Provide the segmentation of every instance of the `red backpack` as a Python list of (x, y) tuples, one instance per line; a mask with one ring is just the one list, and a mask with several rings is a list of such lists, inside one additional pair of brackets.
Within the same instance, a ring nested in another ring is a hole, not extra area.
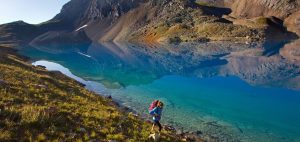
[(149, 108), (149, 112), (153, 110), (157, 105), (159, 101), (160, 100), (155, 100), (150, 104)]

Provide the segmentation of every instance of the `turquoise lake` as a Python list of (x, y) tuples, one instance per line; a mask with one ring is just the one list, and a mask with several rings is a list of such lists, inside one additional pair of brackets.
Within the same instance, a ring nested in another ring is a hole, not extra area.
[(115, 100), (139, 113), (142, 117), (146, 117), (149, 104), (155, 99), (162, 100), (166, 105), (162, 119), (163, 123), (172, 125), (187, 131), (200, 131), (205, 135), (217, 137), (219, 141), (255, 141), (264, 142), (268, 141), (281, 142), (300, 142), (300, 68), (297, 61), (287, 59), (280, 54), (280, 47), (273, 50), (266, 46), (255, 44), (221, 43), (215, 43), (168, 45), (138, 45), (126, 43), (122, 44), (109, 43), (101, 44), (94, 43), (90, 45), (72, 45), (23, 47), (19, 49), (20, 53), (31, 58), (32, 64), (46, 66), (48, 70), (58, 70), (71, 77), (85, 84), (87, 88), (102, 95), (111, 95)]

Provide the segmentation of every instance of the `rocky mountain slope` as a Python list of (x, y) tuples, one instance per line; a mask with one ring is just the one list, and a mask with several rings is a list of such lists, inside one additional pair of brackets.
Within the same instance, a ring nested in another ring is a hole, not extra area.
[[(294, 20), (298, 15), (291, 12), (297, 11), (298, 5), (298, 1), (277, 0), (268, 0), (264, 1), (258, 0), (252, 2), (245, 0), (242, 1), (232, 0), (138, 0), (72, 0), (62, 8), (61, 12), (52, 19), (38, 25), (32, 25), (21, 22), (16, 22), (0, 26), (0, 43), (9, 44), (13, 43), (37, 45), (82, 42), (130, 41), (135, 42), (175, 42), (198, 41), (207, 41), (211, 40), (222, 41), (240, 41), (244, 42), (261, 41), (267, 39), (275, 34), (280, 38), (285, 37), (296, 37), (296, 35), (287, 32), (281, 21), (286, 17), (285, 25), (288, 25), (289, 30), (297, 33), (298, 28)], [(248, 20), (244, 20), (244, 18), (252, 18), (258, 16), (277, 16), (277, 18), (259, 18)], [(253, 6), (258, 7), (257, 11), (252, 8)], [(269, 7), (268, 11), (265, 7)]]

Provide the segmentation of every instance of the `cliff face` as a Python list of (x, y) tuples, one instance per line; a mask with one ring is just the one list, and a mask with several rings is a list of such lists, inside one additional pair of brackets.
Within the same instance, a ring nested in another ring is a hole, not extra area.
[[(282, 26), (286, 27), (288, 31), (290, 31), (300, 35), (300, 23), (300, 0), (196, 0), (197, 2), (214, 6), (219, 6), (224, 7), (231, 8), (232, 12), (230, 15), (231, 16), (240, 20), (236, 23), (240, 24), (241, 22), (240, 18), (241, 19), (251, 19), (259, 17), (275, 17), (281, 20), (282, 20)], [(243, 20), (243, 23), (247, 22), (248, 26), (250, 22), (244, 21)]]
[(22, 21), (18, 21), (13, 23), (2, 25), (0, 25), (0, 43), (3, 44), (10, 44), (21, 43), (25, 43), (29, 42), (36, 36), (37, 36), (39, 31), (37, 27), (26, 23)]
[(271, 16), (275, 16), (281, 19), (285, 18), (289, 15), (297, 10), (299, 10), (299, 1), (295, 0), (246, 0), (235, 0), (231, 7), (233, 12), (232, 11), (232, 15), (237, 17), (248, 18), (262, 16), (268, 17)]
[(284, 21), (284, 26), (286, 26), (288, 30), (296, 33), (300, 36), (300, 23), (299, 25), (300, 17), (299, 13), (300, 11), (300, 0), (247, 0), (234, 0), (234, 1), (231, 6), (232, 11), (234, 11), (230, 14), (235, 17), (242, 18), (252, 18), (261, 16), (268, 17), (273, 16), (278, 18)]
[[(253, 17), (263, 15), (279, 15), (278, 17), (298, 16), (285, 14), (283, 12), (290, 11), (294, 11), (297, 6), (298, 2), (294, 1), (271, 2), (267, 0), (263, 1), (255, 0), (253, 3), (245, 0), (240, 1), (234, 0), (140, 0), (72, 0), (62, 8), (61, 12), (52, 19), (39, 25), (21, 24), (16, 23), (3, 25), (0, 26), (0, 43), (11, 42), (15, 42), (34, 45), (82, 42), (126, 41), (143, 42), (174, 42), (197, 41), (222, 40), (229, 41), (244, 41), (242, 42), (261, 41), (266, 38), (268, 30), (263, 26), (249, 26), (241, 24), (237, 24), (221, 16), (230, 14), (237, 18)], [(294, 17), (290, 17), (286, 25), (291, 25), (289, 29), (292, 31), (299, 29), (295, 25)], [(269, 6), (270, 10), (264, 9), (264, 11), (251, 9), (250, 6), (258, 6), (256, 5)], [(202, 2), (218, 5), (220, 7), (211, 7), (211, 5), (206, 5)], [(24, 30), (16, 30), (14, 29), (29, 29), (30, 33), (24, 33)], [(280, 9), (280, 12), (276, 12), (272, 9)], [(281, 31), (278, 33), (285, 33), (285, 31)]]
[(113, 20), (115, 20), (122, 16), (123, 14), (136, 7), (137, 7), (142, 0), (84, 0), (86, 1), (78, 0), (73, 0), (68, 3), (64, 5), (60, 13), (54, 17), (51, 21), (61, 21), (65, 23), (69, 24), (75, 28), (79, 26), (81, 26), (87, 23), (91, 22), (95, 20), (101, 20), (106, 18), (110, 18)]

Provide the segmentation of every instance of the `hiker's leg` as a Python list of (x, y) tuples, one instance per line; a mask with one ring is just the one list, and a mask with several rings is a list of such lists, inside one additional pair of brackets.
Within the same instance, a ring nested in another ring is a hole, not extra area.
[(162, 129), (162, 126), (158, 120), (157, 122), (158, 127), (159, 125), (159, 131), (163, 130)]
[(155, 121), (152, 126), (151, 131), (152, 133), (154, 131), (155, 123)]

